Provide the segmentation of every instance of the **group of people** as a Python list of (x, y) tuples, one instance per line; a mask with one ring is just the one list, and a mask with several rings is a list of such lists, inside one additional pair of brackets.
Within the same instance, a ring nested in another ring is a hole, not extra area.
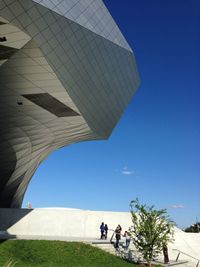
[[(101, 234), (100, 239), (107, 239), (108, 231), (108, 225), (103, 222), (102, 222), (100, 226), (100, 232)], [(115, 237), (116, 239), (115, 248), (119, 248), (119, 242), (121, 238), (122, 234), (121, 235), (122, 229), (123, 228), (119, 225), (118, 225), (115, 230)], [(130, 242), (131, 238), (129, 233), (127, 232), (129, 231), (125, 231), (123, 237), (125, 237), (126, 243), (126, 249), (128, 249)]]
[[(115, 244), (115, 248), (118, 249), (119, 247), (119, 242), (121, 238), (121, 236), (125, 237), (125, 243), (126, 241), (125, 249), (128, 249), (131, 239), (131, 236), (129, 232), (127, 231), (125, 231), (123, 235), (121, 234), (122, 230), (121, 224), (120, 226), (119, 223), (114, 232), (116, 240)], [(102, 222), (100, 226), (101, 237), (99, 238), (103, 239), (107, 239), (108, 231), (108, 225), (103, 222)], [(163, 247), (164, 262), (165, 264), (169, 263), (168, 249), (166, 244), (164, 244)]]
[(107, 239), (108, 230), (108, 226), (106, 223), (105, 225), (103, 221), (100, 226), (101, 237), (99, 238), (103, 239)]
[(122, 227), (119, 225), (118, 225), (115, 230), (115, 237), (116, 239), (115, 248), (119, 248), (119, 242), (121, 238), (121, 236), (125, 237), (126, 245), (125, 244), (125, 249), (128, 249), (130, 243), (131, 237), (128, 231), (125, 231), (123, 235), (121, 234), (122, 230)]

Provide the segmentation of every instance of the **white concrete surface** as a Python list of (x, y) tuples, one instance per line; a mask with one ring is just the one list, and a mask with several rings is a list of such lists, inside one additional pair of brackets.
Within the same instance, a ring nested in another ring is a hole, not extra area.
[[(25, 209), (0, 209), (0, 230), (7, 230), (8, 233), (12, 235), (26, 235), (49, 236), (75, 237), (88, 238), (98, 238), (100, 235), (100, 231), (99, 229), (101, 222), (107, 223), (110, 229), (115, 229), (118, 224), (121, 224), (123, 230), (127, 230), (131, 224), (131, 218), (129, 213), (121, 212), (111, 212), (95, 211), (61, 208), (39, 208), (31, 210)], [(109, 232), (109, 236), (111, 236), (113, 232)]]
[[(25, 209), (0, 209), (0, 236), (6, 233), (12, 235), (12, 237), (23, 239), (42, 239), (57, 240), (76, 241), (91, 242), (100, 238), (100, 234), (99, 227), (102, 221), (103, 222), (108, 224), (109, 229), (115, 229), (118, 224), (122, 225), (123, 232), (131, 226), (131, 216), (129, 212), (119, 212), (97, 211), (61, 208), (39, 208), (31, 210)], [(178, 253), (175, 249), (182, 251), (196, 258), (200, 259), (200, 233), (198, 234), (186, 233), (175, 227), (174, 243), (169, 244), (169, 258), (175, 260)], [(185, 255), (181, 254), (179, 257), (180, 260), (188, 260), (194, 263), (194, 266), (198, 262)], [(111, 230), (108, 234), (108, 239), (110, 238), (113, 232)]]
[[(176, 258), (179, 252), (173, 249), (177, 249), (196, 258), (200, 260), (200, 233), (186, 233), (183, 231), (177, 228), (175, 228), (174, 243), (170, 244), (169, 245), (169, 253), (171, 256), (171, 258)], [(194, 263), (196, 267), (197, 261), (181, 253), (179, 257), (179, 260), (189, 260), (189, 261)]]

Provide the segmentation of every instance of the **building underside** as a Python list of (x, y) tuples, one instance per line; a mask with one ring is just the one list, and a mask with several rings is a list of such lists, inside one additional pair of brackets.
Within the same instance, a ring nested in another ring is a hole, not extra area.
[(139, 78), (133, 52), (124, 38), (105, 6), (101, 0), (59, 0), (55, 1), (45, 0), (1, 0), (0, 5), (0, 136), (0, 207), (20, 208), (24, 195), (30, 180), (36, 169), (41, 162), (49, 153), (58, 148), (69, 144), (87, 140), (95, 140), (108, 138), (121, 115), (139, 85)]

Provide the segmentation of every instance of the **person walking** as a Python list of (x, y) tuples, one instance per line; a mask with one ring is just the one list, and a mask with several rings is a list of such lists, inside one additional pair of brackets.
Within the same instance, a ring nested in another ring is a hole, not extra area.
[(102, 222), (100, 226), (100, 229), (101, 235), (100, 239), (103, 239), (105, 228), (104, 222)]
[(126, 245), (125, 249), (128, 250), (129, 244), (130, 246), (131, 237), (129, 232), (127, 231), (125, 231), (124, 235), (126, 243)]
[(115, 248), (119, 248), (119, 241), (121, 238), (121, 233), (122, 229), (120, 225), (118, 225), (115, 231), (115, 235), (116, 239)]
[(107, 239), (108, 229), (108, 227), (106, 223), (104, 228), (105, 234), (105, 239)]

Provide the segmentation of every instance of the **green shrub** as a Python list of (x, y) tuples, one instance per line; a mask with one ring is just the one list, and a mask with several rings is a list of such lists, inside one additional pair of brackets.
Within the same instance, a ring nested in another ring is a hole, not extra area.
[(151, 265), (152, 260), (158, 256), (163, 249), (163, 245), (167, 245), (168, 241), (172, 241), (173, 233), (173, 228), (174, 224), (169, 218), (165, 209), (158, 210), (154, 209), (154, 206), (148, 206), (140, 204), (138, 199), (131, 201), (130, 205), (131, 209), (132, 221), (133, 225), (130, 228), (130, 234), (131, 232), (133, 242), (136, 248), (142, 254), (144, 259), (147, 261), (148, 265)]

